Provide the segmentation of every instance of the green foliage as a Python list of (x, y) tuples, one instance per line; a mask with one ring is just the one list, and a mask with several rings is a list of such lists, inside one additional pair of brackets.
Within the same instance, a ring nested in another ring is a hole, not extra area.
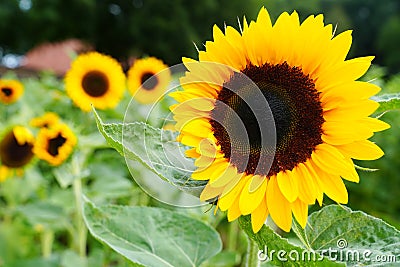
[[(378, 218), (373, 217), (360, 211), (353, 211), (349, 208), (335, 205), (330, 205), (317, 212), (310, 215), (305, 231), (309, 243), (314, 250), (321, 251), (331, 248), (340, 251), (336, 256), (338, 260), (346, 261), (347, 266), (358, 266), (362, 264), (368, 265), (377, 260), (376, 256), (384, 256), (382, 255), (397, 257), (390, 262), (399, 262), (400, 258), (400, 232), (396, 229)], [(357, 250), (358, 256), (354, 255), (350, 255)], [(371, 253), (364, 254), (367, 250)], [(365, 254), (367, 258), (363, 257)]]
[[(297, 224), (294, 224), (295, 231), (302, 243), (302, 247), (290, 243), (287, 239), (283, 239), (267, 226), (263, 226), (261, 230), (256, 234), (252, 233), (250, 217), (246, 216), (239, 219), (241, 225), (251, 239), (254, 240), (267, 256), (273, 256), (268, 263), (279, 266), (342, 266), (341, 262), (345, 262), (347, 266), (371, 265), (378, 262), (392, 264), (400, 260), (400, 232), (380, 219), (371, 216), (359, 211), (352, 211), (349, 208), (336, 205), (330, 205), (310, 215), (305, 229), (297, 228)], [(279, 250), (283, 250), (287, 254), (281, 254), (281, 257), (287, 261), (278, 260)], [(275, 255), (270, 253), (274, 251)], [(320, 255), (324, 255), (323, 259)]]
[(372, 98), (376, 101), (380, 103), (380, 105), (376, 113), (380, 113), (398, 109), (400, 109), (400, 93), (394, 93), (390, 94), (383, 94)]
[(176, 136), (173, 132), (155, 128), (142, 122), (125, 124), (117, 123), (108, 124), (103, 122), (96, 112), (94, 111), (95, 118), (100, 131), (110, 146), (117, 150), (120, 154), (125, 156), (129, 159), (138, 161), (156, 174), (162, 179), (176, 186), (184, 191), (198, 196), (205, 184), (203, 181), (198, 181), (190, 179), (190, 171), (194, 170), (193, 165), (189, 161), (179, 157), (182, 153), (179, 148), (176, 142)]
[(199, 221), (172, 211), (157, 208), (143, 207), (106, 206), (98, 207), (89, 202), (86, 202), (84, 207), (85, 219), (89, 229), (93, 236), (105, 243), (119, 253), (134, 262), (142, 264), (149, 267), (198, 266), (205, 260), (213, 256), (221, 250), (221, 242), (218, 233), (212, 228)]
[[(304, 260), (299, 260), (302, 254), (307, 255), (312, 253), (311, 251), (291, 243), (286, 239), (282, 238), (269, 227), (264, 225), (259, 232), (255, 234), (252, 230), (251, 221), (250, 216), (243, 216), (239, 218), (239, 222), (242, 228), (250, 238), (256, 242), (260, 250), (263, 250), (264, 255), (268, 257), (273, 256), (270, 263), (277, 266), (344, 266), (338, 263), (332, 262), (325, 258), (321, 258), (317, 253), (309, 258), (305, 256)], [(287, 254), (281, 257), (287, 258), (287, 261), (283, 261), (278, 259), (277, 254), (279, 250), (285, 251)], [(292, 251), (296, 251), (291, 256), (287, 255)], [(298, 258), (294, 255), (299, 255), (300, 257)], [(271, 255), (271, 251), (274, 251)]]

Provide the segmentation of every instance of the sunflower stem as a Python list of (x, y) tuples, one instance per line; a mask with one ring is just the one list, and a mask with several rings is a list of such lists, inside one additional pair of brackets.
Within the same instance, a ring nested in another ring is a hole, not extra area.
[(52, 249), (54, 238), (54, 232), (51, 230), (45, 229), (41, 234), (41, 239), (42, 253), (42, 257), (46, 259), (50, 257), (52, 253)]
[(255, 241), (248, 237), (248, 245), (246, 257), (246, 267), (259, 267), (260, 265), (260, 263), (258, 259), (258, 246)]
[(228, 227), (228, 237), (227, 250), (232, 251), (236, 251), (237, 246), (238, 232), (238, 226), (237, 221), (234, 221), (230, 223)]
[(77, 235), (78, 239), (76, 241), (76, 247), (77, 251), (81, 257), (85, 257), (86, 255), (86, 248), (87, 230), (85, 224), (84, 224), (82, 208), (82, 184), (81, 179), (78, 178), (73, 180), (73, 189), (75, 198), (76, 210), (76, 219)]

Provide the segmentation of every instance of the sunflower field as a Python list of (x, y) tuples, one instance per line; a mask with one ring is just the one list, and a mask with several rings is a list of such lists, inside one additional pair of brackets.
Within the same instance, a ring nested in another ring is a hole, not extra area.
[(399, 148), (400, 132), (400, 57), (397, 40), (400, 35), (400, 2), (389, 0), (384, 4), (372, 0), (334, 1), (325, 0), (229, 1), (84, 0), (67, 2), (50, 0), (6, 0), (0, 4), (0, 151), (0, 267), (92, 267), (140, 266), (163, 267), (348, 266), (397, 266), (400, 262), (400, 152)]

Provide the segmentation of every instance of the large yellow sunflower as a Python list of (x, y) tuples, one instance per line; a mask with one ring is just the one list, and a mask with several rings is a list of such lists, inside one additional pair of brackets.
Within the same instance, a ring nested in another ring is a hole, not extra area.
[(10, 104), (18, 100), (22, 95), (24, 91), (24, 89), (23, 84), (16, 80), (12, 80), (0, 79), (0, 102), (7, 104)]
[(146, 104), (153, 103), (159, 99), (166, 91), (171, 78), (170, 69), (162, 61), (156, 58), (152, 57), (141, 59), (136, 60), (128, 71), (128, 88), (131, 93), (134, 97), (139, 103)]
[(26, 128), (21, 126), (15, 126), (12, 130), (6, 133), (0, 142), (0, 159), (1, 163), (0, 168), (0, 182), (5, 180), (8, 177), (12, 175), (16, 171), (18, 171), (25, 167), (32, 159), (34, 155), (32, 151), (34, 144), (34, 137), (30, 131)]
[(180, 133), (178, 141), (193, 148), (186, 151), (187, 156), (195, 158), (197, 168), (192, 175), (193, 179), (209, 181), (200, 196), (202, 200), (218, 199), (217, 208), (227, 212), (228, 221), (232, 221), (242, 215), (250, 214), (254, 233), (259, 231), (269, 214), (278, 226), (285, 231), (290, 231), (293, 216), (305, 228), (309, 206), (317, 201), (321, 206), (324, 194), (338, 203), (347, 203), (348, 195), (343, 179), (353, 182), (360, 181), (352, 160), (375, 160), (383, 155), (382, 149), (367, 139), (375, 132), (387, 129), (390, 125), (369, 116), (377, 109), (378, 103), (368, 99), (380, 90), (378, 86), (365, 82), (357, 81), (368, 69), (374, 57), (363, 57), (345, 60), (352, 42), (351, 31), (347, 31), (333, 37), (332, 25), (324, 25), (323, 15), (311, 16), (300, 24), (297, 12), (281, 14), (273, 26), (266, 8), (262, 8), (256, 20), (248, 24), (245, 19), (242, 31), (238, 32), (233, 27), (226, 27), (224, 33), (215, 25), (213, 29), (214, 41), (206, 42), (205, 51), (199, 51), (199, 61), (184, 58), (183, 62), (189, 71), (180, 80), (183, 90), (170, 94), (179, 103), (171, 107)]
[(41, 128), (38, 134), (33, 151), (36, 155), (39, 158), (46, 161), (52, 165), (56, 166), (61, 164), (68, 158), (77, 142), (77, 140), (74, 134), (66, 124), (59, 123), (47, 128), (45, 127)]
[(90, 111), (91, 107), (91, 104), (98, 109), (106, 109), (115, 107), (119, 102), (125, 90), (125, 76), (121, 66), (115, 59), (97, 52), (91, 52), (89, 53), (79, 55), (73, 62), (70, 69), (66, 74), (65, 81), (66, 91), (76, 105), (85, 111)]

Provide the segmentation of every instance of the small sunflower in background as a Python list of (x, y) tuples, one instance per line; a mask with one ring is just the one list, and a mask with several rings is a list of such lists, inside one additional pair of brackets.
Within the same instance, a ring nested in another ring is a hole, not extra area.
[(43, 128), (48, 128), (53, 126), (59, 123), (60, 118), (59, 117), (56, 113), (51, 112), (47, 112), (42, 116), (34, 118), (30, 121), (30, 125), (34, 127)]
[[(324, 194), (338, 203), (348, 203), (348, 194), (343, 179), (358, 183), (359, 178), (352, 160), (373, 160), (381, 157), (384, 153), (377, 145), (368, 140), (376, 132), (388, 129), (389, 125), (375, 118), (369, 117), (380, 105), (369, 98), (381, 90), (377, 85), (357, 80), (368, 70), (373, 57), (363, 57), (345, 60), (352, 42), (351, 31), (346, 31), (334, 37), (332, 24), (325, 25), (322, 15), (310, 16), (301, 24), (297, 12), (281, 14), (273, 26), (266, 8), (262, 8), (256, 20), (249, 24), (244, 20), (243, 30), (239, 32), (228, 26), (223, 33), (216, 25), (213, 30), (214, 41), (206, 42), (205, 51), (199, 51), (199, 61), (184, 58), (183, 62), (189, 71), (180, 80), (183, 90), (170, 94), (179, 103), (172, 106), (180, 143), (193, 147), (185, 152), (187, 156), (195, 158), (196, 169), (192, 175), (192, 179), (209, 181), (200, 195), (201, 200), (217, 199), (217, 208), (227, 212), (228, 221), (232, 221), (243, 215), (251, 215), (252, 229), (258, 233), (269, 214), (279, 228), (287, 232), (292, 228), (292, 214), (304, 229), (308, 215), (308, 206), (317, 202), (322, 205)], [(270, 138), (275, 138), (273, 145), (267, 142)]]
[(14, 174), (15, 171), (19, 171), (28, 165), (34, 156), (33, 149), (35, 140), (33, 135), (27, 128), (20, 126), (14, 126), (12, 130), (6, 133), (0, 141), (0, 160), (1, 164), (0, 169), (0, 182), (3, 181)]
[(75, 104), (84, 111), (90, 111), (91, 107), (91, 104), (98, 109), (107, 109), (114, 108), (119, 102), (126, 88), (125, 83), (126, 79), (121, 66), (116, 60), (111, 57), (95, 52), (90, 52), (88, 53), (79, 55), (73, 62), (70, 69), (66, 74), (65, 81), (66, 92)]
[(128, 81), (128, 88), (134, 99), (143, 104), (148, 104), (156, 102), (166, 91), (170, 82), (171, 78), (171, 74), (169, 68), (160, 60), (156, 58), (152, 57), (141, 59), (136, 60), (128, 71), (127, 77)]
[(4, 79), (0, 79), (0, 102), (4, 103), (5, 104), (10, 104), (16, 102), (22, 95), (24, 91), (24, 87), (22, 83), (16, 80), (10, 79), (11, 80)]
[(37, 137), (33, 151), (36, 156), (41, 159), (46, 161), (52, 165), (55, 166), (59, 165), (65, 161), (73, 151), (74, 147), (77, 143), (77, 139), (74, 134), (71, 130), (67, 125), (62, 123), (58, 123), (48, 128), (44, 127), (40, 129)]

